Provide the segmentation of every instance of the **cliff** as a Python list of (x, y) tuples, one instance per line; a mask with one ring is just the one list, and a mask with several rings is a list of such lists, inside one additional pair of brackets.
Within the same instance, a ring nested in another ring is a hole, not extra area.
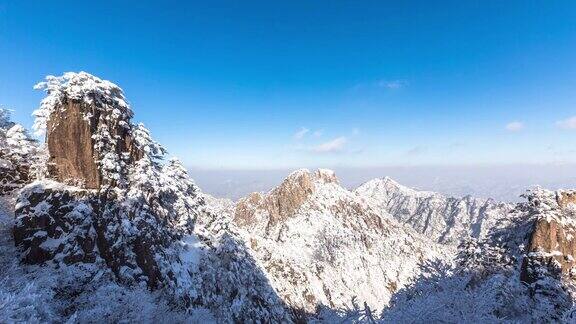
[(548, 276), (560, 279), (562, 278), (572, 280), (576, 274), (575, 262), (576, 250), (576, 191), (561, 190), (554, 192), (541, 190), (538, 196), (531, 196), (530, 202), (535, 219), (532, 226), (525, 251), (526, 255), (523, 261), (521, 277), (523, 281), (533, 284)]

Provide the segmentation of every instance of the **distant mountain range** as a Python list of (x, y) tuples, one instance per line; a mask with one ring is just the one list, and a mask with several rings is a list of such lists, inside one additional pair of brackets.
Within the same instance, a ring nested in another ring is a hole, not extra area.
[[(524, 165), (469, 166), (428, 166), (378, 167), (334, 167), (344, 188), (353, 189), (372, 179), (388, 176), (407, 186), (421, 190), (434, 191), (448, 196), (459, 197), (469, 195), (481, 198), (491, 198), (499, 201), (512, 202), (519, 202), (524, 200), (520, 196), (526, 189), (539, 185), (553, 190), (576, 187), (576, 175), (572, 172), (576, 168), (575, 164), (558, 164)], [(268, 191), (282, 181), (284, 177), (293, 170), (288, 169), (266, 170), (236, 170), (189, 168), (190, 174), (206, 192), (217, 197), (222, 197), (236, 200), (256, 191)]]

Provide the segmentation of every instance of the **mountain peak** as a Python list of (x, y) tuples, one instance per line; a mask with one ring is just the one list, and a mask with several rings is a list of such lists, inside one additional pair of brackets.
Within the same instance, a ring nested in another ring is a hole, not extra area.
[(293, 216), (304, 203), (320, 188), (327, 184), (334, 184), (339, 186), (339, 182), (334, 171), (327, 169), (318, 169), (312, 173), (309, 169), (304, 168), (296, 170), (291, 173), (276, 187), (266, 194), (254, 193), (238, 201), (235, 213), (234, 221), (241, 226), (256, 227), (266, 226), (266, 232), (276, 225)]
[(285, 183), (289, 183), (297, 181), (301, 181), (302, 179), (306, 179), (313, 182), (318, 181), (322, 183), (332, 183), (339, 184), (339, 181), (334, 171), (329, 169), (321, 168), (317, 169), (313, 172), (306, 168), (302, 168), (296, 170), (291, 173), (284, 179), (280, 185), (281, 186)]
[(405, 195), (416, 197), (425, 197), (440, 196), (439, 194), (434, 192), (417, 190), (403, 185), (391, 178), (387, 176), (383, 178), (378, 178), (368, 181), (360, 186), (354, 191), (361, 194), (366, 192), (383, 191), (387, 192), (388, 194), (395, 193), (399, 193)]
[(314, 174), (316, 179), (321, 181), (324, 183), (330, 183), (339, 184), (339, 181), (334, 171), (329, 169), (326, 169), (320, 168), (316, 170)]
[(505, 215), (510, 208), (507, 204), (498, 203), (488, 199), (465, 197), (450, 197), (434, 192), (417, 190), (402, 185), (388, 177), (368, 181), (356, 189), (355, 193), (365, 199), (367, 203), (377, 210), (384, 210), (401, 222), (410, 224), (416, 231), (442, 243), (458, 243), (462, 237), (469, 236), (478, 238), (485, 236), (493, 221), (501, 215)]

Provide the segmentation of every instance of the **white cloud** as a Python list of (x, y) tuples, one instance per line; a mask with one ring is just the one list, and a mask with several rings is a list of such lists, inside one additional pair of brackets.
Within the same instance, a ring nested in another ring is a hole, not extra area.
[(313, 136), (316, 137), (320, 137), (322, 136), (324, 131), (322, 130), (316, 130), (315, 132), (314, 130)]
[(306, 128), (303, 127), (293, 135), (294, 139), (299, 140), (303, 138), (310, 130)]
[(573, 116), (564, 120), (558, 121), (556, 123), (557, 126), (564, 129), (576, 129), (576, 116)]
[(360, 129), (357, 128), (353, 128), (352, 131), (352, 135), (355, 136), (359, 135), (360, 133)]
[(395, 90), (400, 89), (406, 86), (407, 82), (403, 80), (381, 80), (376, 82), (376, 87), (381, 88), (392, 90)]
[(339, 137), (334, 139), (327, 142), (325, 142), (314, 147), (311, 149), (315, 152), (322, 153), (329, 153), (342, 151), (342, 150), (347, 143), (348, 141), (346, 137)]
[(506, 124), (505, 128), (507, 131), (516, 132), (522, 130), (524, 127), (524, 123), (519, 121), (513, 121), (507, 124)]
[(376, 90), (385, 90), (390, 91), (399, 90), (409, 85), (408, 81), (400, 79), (392, 80), (381, 79), (375, 81), (359, 83), (355, 85), (350, 89), (353, 91)]

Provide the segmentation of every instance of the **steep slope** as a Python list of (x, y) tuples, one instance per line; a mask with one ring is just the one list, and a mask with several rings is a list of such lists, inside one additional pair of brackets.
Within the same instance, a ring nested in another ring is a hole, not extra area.
[[(13, 231), (18, 258), (21, 262), (9, 279), (22, 276), (17, 271), (28, 272), (47, 300), (46, 307), (52, 310), (44, 314), (19, 314), (19, 307), (10, 302), (12, 290), (8, 291), (8, 302), (0, 306), (6, 313), (6, 321), (91, 322), (101, 319), (114, 322), (166, 321), (155, 311), (140, 313), (131, 310), (123, 317), (124, 306), (105, 301), (106, 291), (120, 303), (124, 299), (136, 309), (143, 308), (167, 312), (184, 321), (199, 318), (210, 318), (225, 322), (254, 320), (263, 322), (292, 320), (292, 313), (270, 286), (267, 279), (251, 257), (239, 236), (232, 231), (210, 232), (194, 226), (197, 219), (219, 220), (206, 207), (204, 196), (189, 177), (184, 167), (175, 159), (165, 160), (165, 150), (151, 138), (149, 131), (141, 124), (132, 124), (132, 112), (119, 86), (83, 72), (50, 77), (36, 88), (46, 89), (47, 95), (36, 112), (36, 129), (46, 133), (45, 158), (39, 158), (40, 167), (33, 177), (8, 179), (2, 186), (14, 194), (8, 208), (14, 214)], [(17, 154), (25, 147), (4, 142), (0, 143), (0, 158), (6, 160)], [(18, 170), (12, 162), (10, 170)]]
[(194, 220), (201, 211), (201, 202), (197, 198), (197, 188), (188, 180), (183, 167), (175, 160), (162, 164), (163, 148), (152, 140), (145, 127), (131, 123), (132, 111), (126, 103), (121, 89), (112, 83), (82, 72), (65, 74), (61, 77), (50, 77), (36, 87), (46, 89), (47, 97), (41, 102), (41, 108), (35, 112), (37, 130), (45, 129), (48, 155), (46, 180), (41, 179), (30, 184), (23, 189), (17, 201), (14, 235), (16, 243), (24, 252), (21, 260), (33, 264), (49, 261), (58, 263), (95, 262), (101, 259), (115, 274), (119, 280), (128, 283), (144, 282), (151, 288), (174, 284), (175, 280), (168, 267), (161, 265), (177, 262), (176, 252), (169, 247), (183, 235), (192, 231)]
[(391, 215), (399, 221), (410, 225), (418, 232), (438, 242), (445, 243), (457, 243), (466, 237), (482, 238), (498, 219), (506, 215), (511, 208), (512, 204), (499, 203), (489, 199), (483, 199), (466, 196), (461, 198), (447, 197), (434, 192), (418, 191), (401, 185), (389, 178), (371, 180), (357, 188), (354, 192), (375, 210), (383, 211)]
[(572, 280), (576, 277), (576, 265), (575, 261), (576, 251), (576, 208), (575, 191), (560, 190), (555, 192), (542, 189), (538, 189), (528, 196), (532, 209), (534, 220), (526, 248), (526, 256), (523, 261), (522, 268), (522, 280), (531, 284), (538, 285), (541, 278), (550, 275), (560, 278)]
[(356, 302), (365, 303), (372, 309), (382, 309), (395, 292), (418, 274), (420, 266), (424, 261), (449, 259), (451, 249), (436, 244), (421, 236), (409, 227), (400, 224), (391, 217), (375, 211), (355, 194), (341, 187), (332, 171), (320, 169), (314, 172), (299, 170), (291, 174), (277, 187), (266, 194), (255, 193), (239, 201), (234, 211), (233, 221), (245, 241), (249, 243), (255, 257), (265, 270), (273, 286), (288, 304), (309, 313), (315, 312), (318, 307), (341, 308), (351, 308)]
[(563, 191), (556, 192), (542, 189), (534, 189), (525, 194), (526, 201), (516, 204), (506, 216), (497, 220), (484, 238), (480, 240), (473, 238), (466, 240), (460, 249), (453, 267), (430, 265), (423, 275), (397, 294), (383, 314), (382, 321), (387, 323), (410, 322), (414, 323), (437, 322), (469, 322), (574, 323), (576, 316), (574, 304), (576, 289), (572, 273), (574, 251), (572, 241), (574, 218), (573, 207), (563, 206)]

